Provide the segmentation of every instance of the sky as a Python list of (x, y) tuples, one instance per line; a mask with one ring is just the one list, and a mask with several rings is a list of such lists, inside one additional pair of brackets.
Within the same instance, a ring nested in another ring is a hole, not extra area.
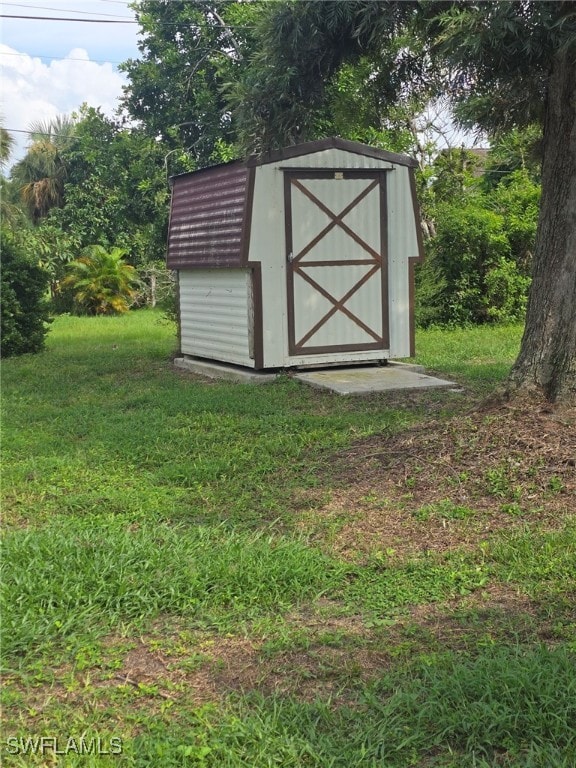
[[(138, 25), (134, 23), (101, 23), (47, 20), (47, 17), (107, 20), (111, 22), (135, 21), (134, 13), (128, 6), (129, 0), (0, 0), (0, 114), (3, 126), (11, 131), (16, 143), (11, 159), (12, 164), (24, 155), (28, 140), (27, 132), (33, 122), (47, 121), (59, 115), (69, 115), (84, 103), (101, 109), (107, 116), (112, 116), (118, 105), (126, 79), (117, 69), (119, 63), (138, 56)], [(456, 132), (441, 112), (441, 122), (448, 125), (449, 140), (452, 146), (475, 143), (469, 135)], [(445, 146), (445, 137), (437, 137), (439, 146)], [(43, 16), (44, 20), (31, 19), (32, 16)], [(7, 16), (29, 17), (25, 18), (7, 18)]]
[(37, 20), (29, 18), (6, 18), (6, 16), (25, 16), (62, 17), (80, 19), (105, 19), (112, 21), (135, 20), (127, 0), (0, 0), (0, 91), (0, 111), (3, 126), (12, 132), (17, 144), (10, 162), (18, 160), (24, 154), (28, 138), (26, 133), (32, 122), (49, 120), (59, 115), (69, 115), (83, 103), (99, 108), (111, 117), (118, 105), (126, 79), (117, 69), (119, 63), (138, 56), (138, 24), (103, 23)]

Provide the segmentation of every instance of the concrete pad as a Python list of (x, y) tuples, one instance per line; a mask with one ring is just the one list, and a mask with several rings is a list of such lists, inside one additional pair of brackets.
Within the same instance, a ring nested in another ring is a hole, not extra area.
[(214, 379), (219, 379), (238, 382), (239, 383), (267, 383), (277, 379), (278, 373), (262, 372), (253, 370), (248, 368), (196, 358), (180, 357), (173, 360), (175, 367), (186, 370), (199, 375)]
[(295, 374), (296, 379), (315, 387), (330, 390), (343, 395), (356, 394), (366, 394), (378, 392), (411, 389), (452, 387), (457, 386), (452, 382), (424, 374), (417, 370), (412, 370), (410, 365), (392, 363), (386, 366), (345, 368), (300, 372)]

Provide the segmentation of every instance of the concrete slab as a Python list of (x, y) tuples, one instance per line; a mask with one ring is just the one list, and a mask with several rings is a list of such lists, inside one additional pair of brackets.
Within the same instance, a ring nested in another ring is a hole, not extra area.
[[(411, 389), (455, 387), (454, 383), (449, 381), (423, 374), (420, 370), (413, 370), (411, 365), (392, 363), (386, 366), (345, 368), (300, 372), (295, 374), (296, 379), (315, 387), (330, 390), (343, 395), (358, 394), (366, 394), (378, 392)], [(421, 368), (419, 365), (413, 368)]]
[[(358, 366), (343, 368), (331, 367), (329, 368), (294, 372), (294, 378), (317, 388), (330, 390), (342, 395), (359, 394), (410, 389), (458, 387), (453, 382), (426, 375), (423, 366), (393, 361), (384, 366)], [(269, 383), (279, 377), (277, 372), (257, 371), (239, 366), (198, 358), (179, 357), (174, 360), (175, 367), (209, 378), (253, 384)]]
[(267, 383), (276, 379), (278, 375), (277, 373), (263, 372), (253, 370), (237, 366), (201, 359), (184, 357), (174, 358), (174, 363), (175, 367), (189, 371), (193, 373), (211, 378), (253, 384)]

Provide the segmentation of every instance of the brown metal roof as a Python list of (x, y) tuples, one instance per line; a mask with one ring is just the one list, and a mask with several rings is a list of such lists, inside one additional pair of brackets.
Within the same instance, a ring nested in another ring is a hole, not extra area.
[(174, 269), (197, 267), (224, 267), (241, 266), (243, 254), (243, 232), (246, 225), (248, 181), (249, 171), (244, 163), (229, 163), (178, 176), (173, 179), (171, 212), (168, 239), (168, 267)]

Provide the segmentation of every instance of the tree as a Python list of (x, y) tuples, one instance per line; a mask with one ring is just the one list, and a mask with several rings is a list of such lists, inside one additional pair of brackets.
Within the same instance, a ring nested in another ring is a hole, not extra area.
[(542, 154), (542, 193), (525, 330), (519, 354), (508, 383), (508, 393), (538, 390), (549, 400), (571, 405), (576, 404), (576, 77), (576, 15), (572, 2), (498, 2), (478, 5), (455, 4), (432, 19), (429, 28), (435, 35), (437, 51), (460, 86), (457, 92), (457, 112), (465, 122), (473, 122), (487, 129), (523, 126), (538, 119), (543, 125)]
[(11, 155), (14, 144), (14, 138), (7, 129), (0, 125), (0, 168), (5, 168)]
[[(141, 30), (140, 59), (126, 61), (120, 68), (129, 77), (122, 105), (131, 118), (138, 121), (149, 136), (162, 139), (167, 148), (166, 153), (174, 153), (186, 149), (195, 168), (222, 160), (236, 139), (223, 89), (225, 84), (236, 79), (236, 72), (252, 53), (254, 20), (262, 13), (266, 3), (258, 2), (241, 3), (227, 0), (144, 0), (133, 5)], [(171, 154), (167, 158), (171, 163), (174, 158)]]
[(68, 238), (73, 238), (80, 249), (96, 243), (107, 249), (116, 246), (125, 249), (127, 259), (133, 266), (164, 258), (168, 211), (169, 189), (164, 160), (166, 152), (165, 147), (138, 128), (128, 128), (103, 115), (100, 110), (84, 106), (78, 111), (74, 142), (63, 153), (67, 174), (64, 189), (64, 203), (62, 207), (51, 212), (47, 223), (62, 230)]
[(64, 185), (66, 178), (66, 165), (61, 154), (73, 137), (75, 125), (74, 118), (60, 116), (47, 122), (37, 122), (30, 126), (31, 143), (25, 156), (12, 168), (11, 177), (19, 188), (21, 198), (29, 212), (33, 222), (38, 223), (52, 208), (62, 206), (64, 199)]
[[(390, 61), (390, 94), (399, 100), (420, 89), (425, 79), (451, 93), (456, 118), (464, 125), (475, 125), (491, 133), (538, 122), (544, 126), (542, 145), (542, 199), (533, 262), (533, 277), (521, 350), (508, 381), (508, 394), (537, 391), (549, 400), (572, 406), (576, 401), (576, 133), (576, 14), (572, 2), (420, 2), (359, 2), (286, 2), (272, 5), (257, 55), (242, 81), (245, 94), (243, 106), (237, 105), (237, 116), (245, 142), (251, 137), (259, 151), (300, 140), (310, 129), (310, 114), (321, 109), (326, 99), (327, 86), (344, 60), (353, 60), (366, 51), (387, 50), (396, 36), (411, 33), (420, 44), (413, 44)], [(277, 99), (272, 99), (275, 82)]]

